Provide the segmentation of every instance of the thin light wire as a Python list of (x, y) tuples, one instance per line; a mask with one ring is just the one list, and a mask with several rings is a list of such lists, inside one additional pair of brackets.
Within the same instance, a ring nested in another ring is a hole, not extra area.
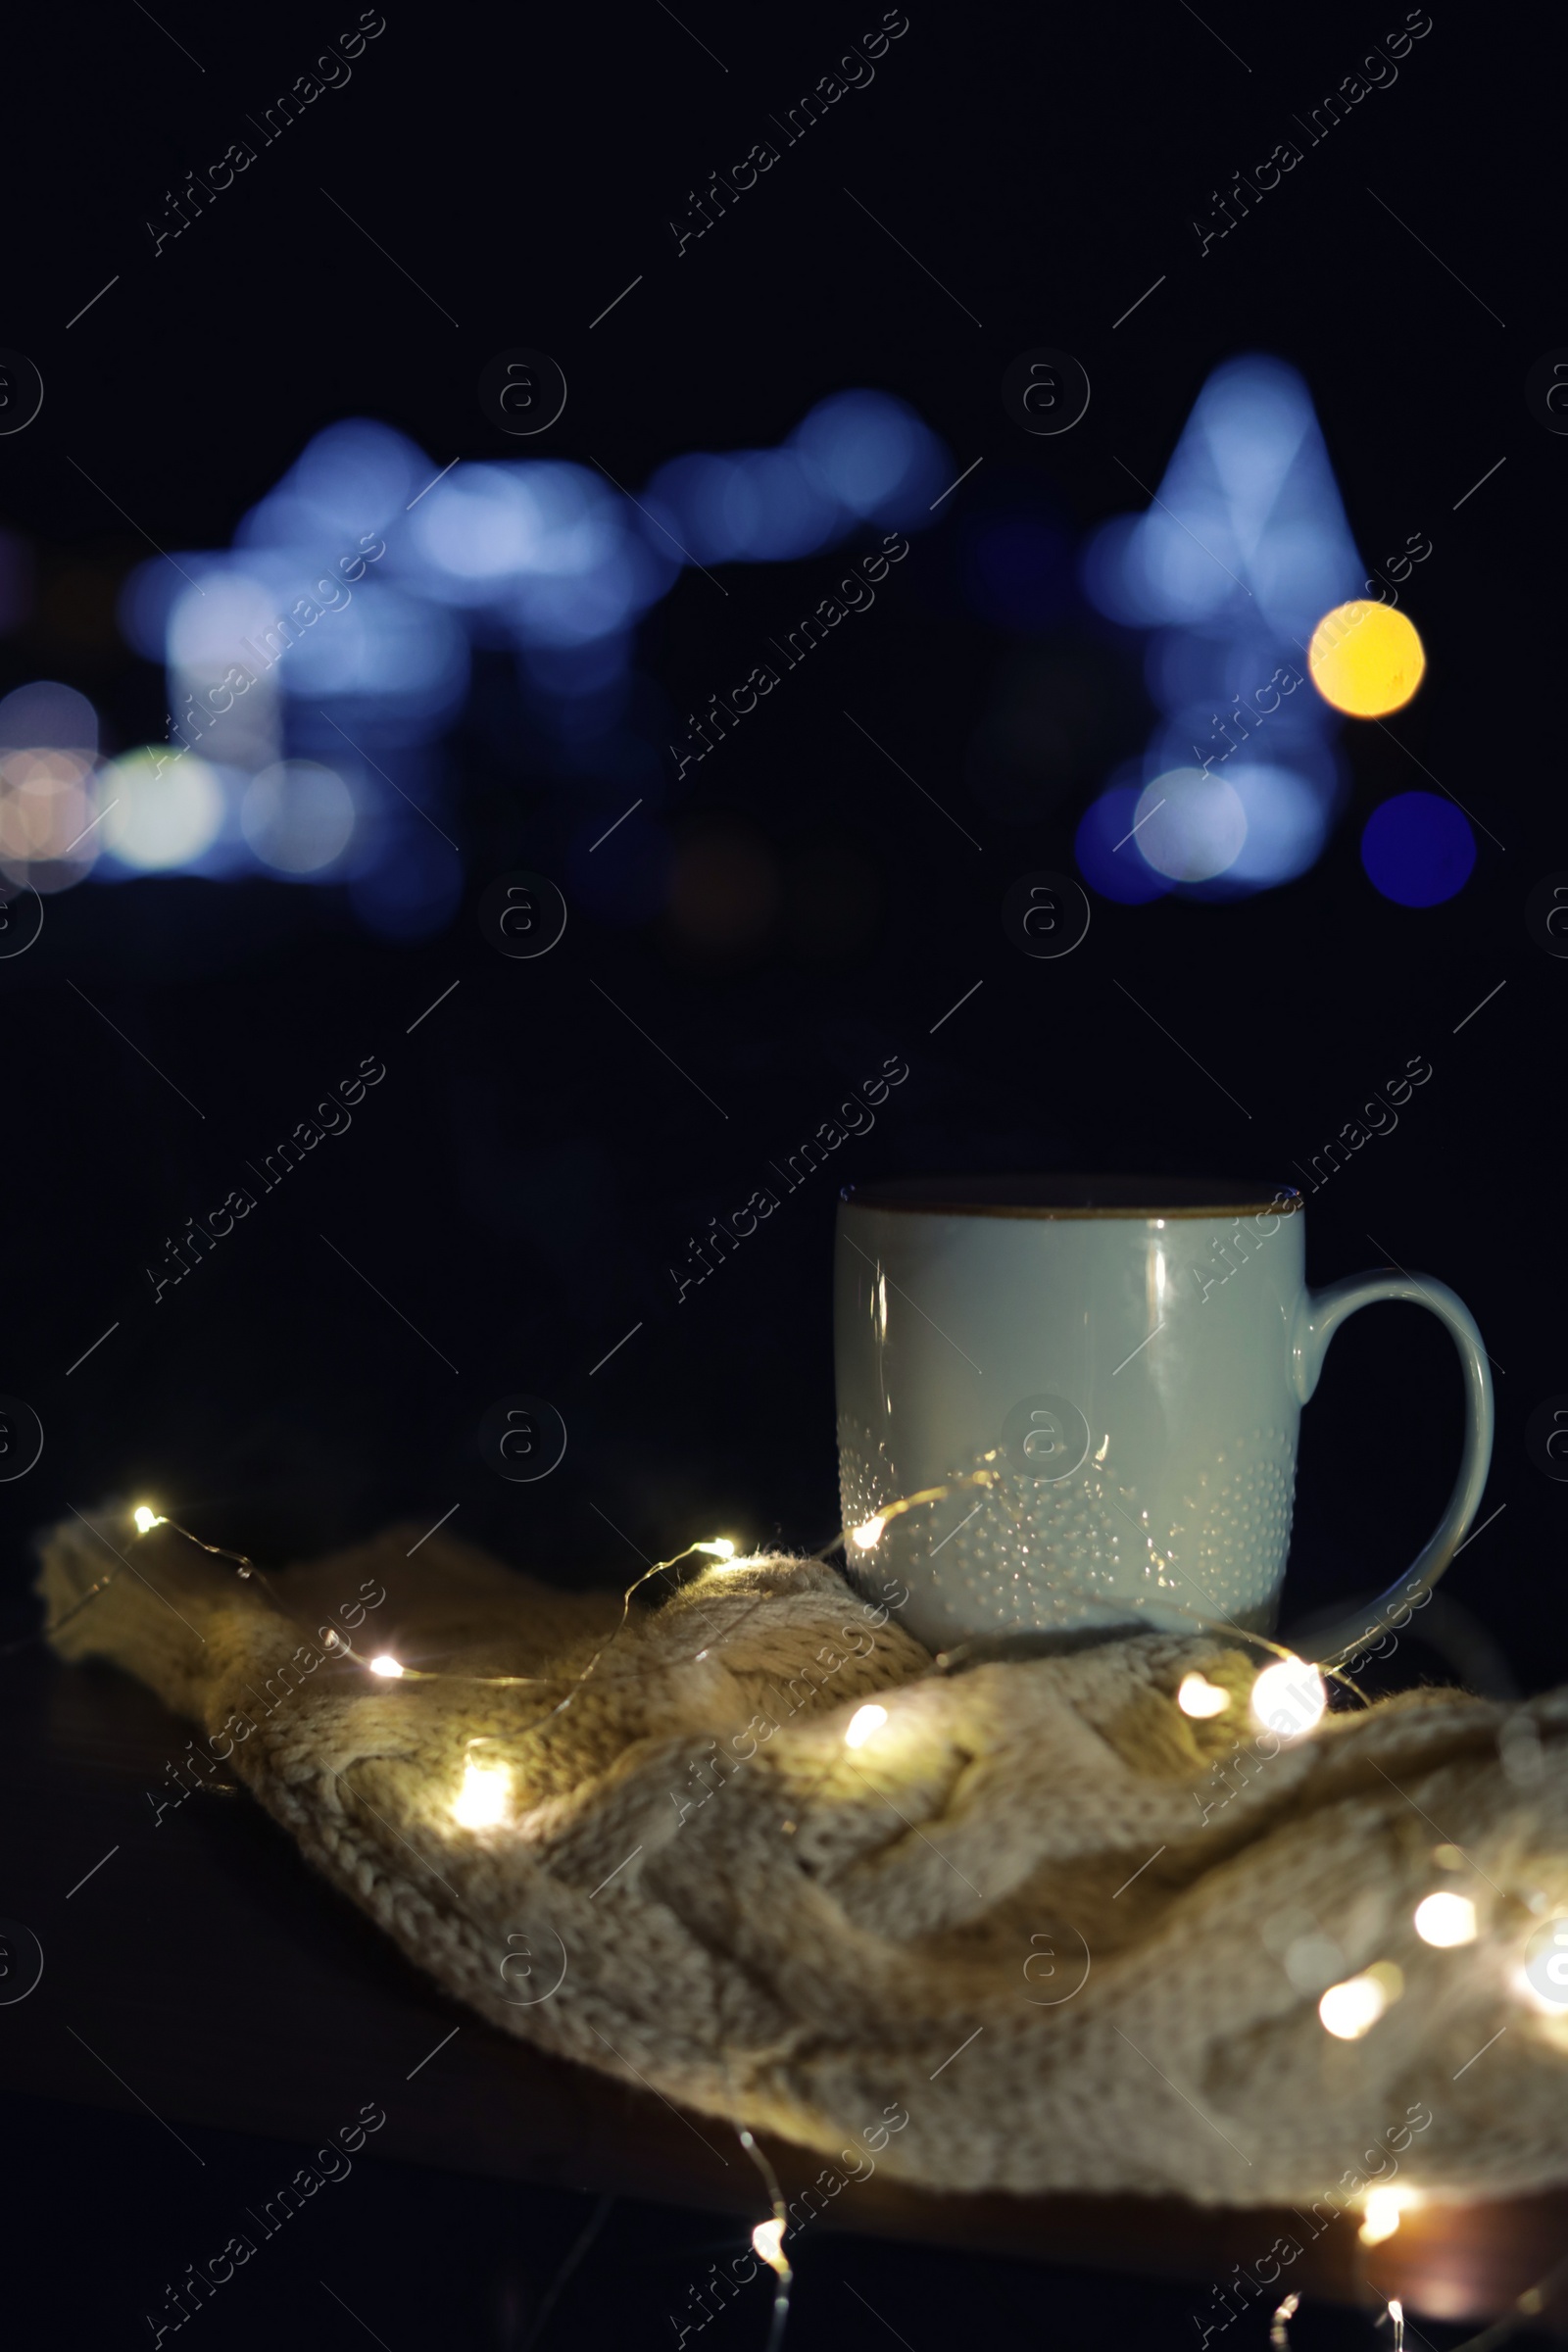
[[(167, 1525), (203, 1550), (235, 1563), (242, 1579), (254, 1578), (273, 1608), (291, 1623), (295, 1623), (272, 1591), (266, 1576), (247, 1555), (206, 1543), (167, 1516), (158, 1513), (153, 1525)], [(49, 1641), (118, 1578), (129, 1563), (122, 1561), (96, 1582), (54, 1621), (32, 1634), (0, 1647), (0, 1655), (12, 1654), (40, 1641)]]
[(267, 1576), (247, 1555), (220, 1545), (209, 1544), (166, 1515), (157, 1514), (153, 1525), (166, 1525), (210, 1555), (233, 1562), (242, 1581), (254, 1580), (274, 1610), (292, 1624), (296, 1622), (274, 1592)]
[(789, 2220), (781, 2186), (773, 2167), (748, 2128), (740, 2127), (738, 2132), (740, 2143), (761, 2174), (769, 2197), (772, 2221), (778, 2226), (779, 2241), (777, 2257), (767, 2265), (774, 2271), (775, 2281), (769, 2329), (764, 2352), (780, 2352), (788, 2321), (794, 2272), (782, 2249)]

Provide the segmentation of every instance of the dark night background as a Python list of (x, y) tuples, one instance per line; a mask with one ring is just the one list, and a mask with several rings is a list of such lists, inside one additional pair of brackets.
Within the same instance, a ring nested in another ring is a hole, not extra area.
[[(1550, 228), (1560, 39), (1441, 8), (1398, 71), (1206, 256), (1191, 226), (1405, 11), (923, 9), (876, 71), (679, 261), (668, 226), (882, 12), (618, 10), (387, 12), (356, 68), (156, 261), (144, 222), (341, 28), (299, 6), (221, 20), (170, 1), (37, 17), (15, 32), (7, 145), (14, 217), (0, 337), (43, 371), (42, 414), (0, 446), (0, 524), (31, 547), (31, 607), (0, 641), (0, 690), (46, 676), (91, 696), (113, 750), (164, 734), (165, 679), (117, 631), (118, 586), (151, 551), (218, 548), (323, 423), (363, 415), (399, 425), (433, 462), (544, 454), (595, 462), (632, 490), (682, 451), (774, 444), (826, 393), (867, 384), (906, 400), (972, 473), (860, 617), (678, 786), (662, 745), (839, 578), (875, 530), (809, 561), (686, 571), (640, 630), (651, 906), (637, 920), (576, 890), (573, 843), (635, 792), (552, 774), (506, 662), (482, 664), (428, 804), (462, 848), (463, 903), (415, 945), (370, 937), (337, 890), (158, 876), (52, 897), (39, 944), (0, 969), (10, 1108), (2, 1389), (42, 1415), (44, 1456), (4, 1497), (10, 1630), (28, 1628), (31, 1535), (74, 1505), (143, 1492), (203, 1536), (276, 1562), (462, 1504), (453, 1530), (559, 1581), (612, 1582), (709, 1533), (817, 1546), (836, 1525), (828, 1254), (837, 1184), (895, 1171), (1086, 1166), (1297, 1180), (1296, 1171), (1413, 1054), (1434, 1078), (1309, 1205), (1308, 1276), (1318, 1283), (1396, 1257), (1460, 1292), (1494, 1356), (1498, 1430), (1481, 1535), (1394, 1674), (1511, 1676), (1529, 1690), (1568, 1674), (1560, 1577), (1565, 1494), (1529, 1457), (1526, 1421), (1567, 1383), (1552, 1200), (1561, 965), (1527, 933), (1527, 895), (1567, 859), (1555, 694), (1565, 443), (1530, 416), (1524, 375), (1564, 334)], [(1150, 728), (1139, 643), (1082, 603), (1069, 556), (1084, 532), (1156, 483), (1206, 374), (1243, 350), (1278, 354), (1305, 374), (1361, 554), (1433, 540), (1408, 600), (1430, 669), (1392, 730), (1347, 722), (1351, 797), (1322, 858), (1301, 880), (1239, 903), (1095, 904), (1089, 938), (1062, 962), (1030, 962), (1003, 935), (1002, 897), (1032, 868), (1068, 871), (1082, 808)], [(1434, 1320), (1402, 1305), (1352, 1321), (1305, 1416), (1287, 1618), (1392, 1581), (1437, 1518), (1459, 1443), (1457, 1362)], [(591, 2203), (386, 2168), (358, 2211), (368, 2263), (408, 2263), (409, 2329), (392, 2343), (513, 2344)], [(866, 2321), (828, 2272), (856, 2279), (920, 2350), (977, 2323), (999, 2342), (1186, 2340), (1192, 2293), (836, 2239), (803, 2288), (802, 2346)], [(7, 2136), (34, 2153), (12, 2214), (89, 2228), (106, 2252), (82, 2341), (140, 2328), (122, 2281), (204, 2233), (159, 2217), (153, 2126), (15, 2104)], [(1374, 892), (1356, 847), (1374, 805), (1438, 779), (1476, 814), (1480, 862), (1457, 898), (1417, 911)], [(668, 1268), (890, 1054), (910, 1066), (876, 1121), (678, 1308)], [(388, 1069), (354, 1120), (155, 1308), (145, 1267), (369, 1054)], [(660, 2283), (635, 2312), (627, 2276), (662, 2240), (651, 2209), (620, 2208), (551, 2330), (664, 2340)], [(1013, 512), (1061, 535), (1036, 626), (1003, 630), (976, 608), (975, 531)], [(512, 344), (554, 354), (570, 397), (544, 444), (508, 445), (478, 407), (480, 368)], [(475, 919), (484, 885), (516, 866), (555, 877), (572, 908), (562, 945), (536, 963), (497, 956)], [(477, 1451), (484, 1409), (518, 1390), (551, 1399), (570, 1432), (563, 1466), (536, 1487), (504, 1485)], [(1083, 422), (1056, 440), (1024, 435), (999, 398), (1008, 361), (1041, 343), (1077, 354), (1094, 385)], [(975, 740), (1014, 697), (1070, 714), (1023, 784), (1000, 785)], [(976, 850), (845, 720), (847, 708), (978, 842)], [(1297, 2340), (1372, 2343), (1370, 2323), (1319, 2313)], [(680, 2274), (725, 2227), (669, 2215)], [(299, 2343), (353, 2340), (314, 2307), (288, 2306)], [(324, 1234), (400, 1308), (428, 1346), (323, 1247)], [(761, 2344), (760, 2305), (713, 2337)], [(321, 195), (324, 185), (417, 286)]]

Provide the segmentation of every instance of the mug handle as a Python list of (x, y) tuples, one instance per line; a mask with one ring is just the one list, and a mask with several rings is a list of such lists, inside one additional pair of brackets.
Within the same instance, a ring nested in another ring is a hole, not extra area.
[(1306, 1654), (1317, 1664), (1342, 1664), (1383, 1634), (1407, 1624), (1410, 1608), (1422, 1605), (1460, 1544), (1477, 1511), (1489, 1474), (1494, 1439), (1494, 1399), (1487, 1353), (1474, 1319), (1455, 1293), (1442, 1282), (1419, 1276), (1378, 1273), (1350, 1277), (1305, 1296), (1296, 1317), (1291, 1345), (1293, 1385), (1303, 1405), (1314, 1394), (1328, 1346), (1339, 1326), (1352, 1313), (1375, 1301), (1393, 1299), (1425, 1305), (1448, 1327), (1464, 1371), (1466, 1427), (1458, 1474), (1442, 1520), (1404, 1576), (1378, 1598), (1336, 1620), (1312, 1636)]

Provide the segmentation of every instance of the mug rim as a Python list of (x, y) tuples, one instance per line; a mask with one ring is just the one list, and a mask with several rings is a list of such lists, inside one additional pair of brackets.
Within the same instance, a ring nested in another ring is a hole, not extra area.
[(1230, 1219), (1265, 1213), (1299, 1214), (1304, 1206), (1298, 1188), (1281, 1185), (1270, 1195), (1264, 1186), (1233, 1179), (1132, 1176), (1063, 1172), (899, 1177), (842, 1186), (839, 1199), (850, 1207), (915, 1214), (1057, 1220), (1110, 1220)]

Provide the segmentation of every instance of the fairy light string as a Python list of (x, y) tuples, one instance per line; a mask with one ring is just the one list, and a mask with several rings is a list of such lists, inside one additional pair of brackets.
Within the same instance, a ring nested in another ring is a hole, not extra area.
[[(759, 1555), (740, 1552), (732, 1538), (715, 1537), (694, 1541), (672, 1556), (650, 1564), (622, 1592), (619, 1619), (578, 1674), (483, 1675), (410, 1664), (388, 1650), (364, 1655), (344, 1634), (331, 1632), (326, 1641), (334, 1656), (388, 1681), (460, 1683), (470, 1688), (565, 1688), (564, 1695), (525, 1730), (539, 1729), (569, 1706), (624, 1634), (636, 1595), (653, 1580), (701, 1555), (723, 1567), (747, 1568)], [(993, 1466), (998, 1458), (993, 1452), (982, 1468), (884, 1503), (855, 1530), (840, 1530), (809, 1558), (823, 1566), (842, 1547), (847, 1580), (855, 1585), (856, 1573), (891, 1523), (917, 1508), (927, 1507), (975, 1487), (995, 1494), (1022, 1534), (1006, 1475)], [(138, 1538), (166, 1527), (213, 1557), (232, 1562), (239, 1578), (260, 1590), (275, 1612), (293, 1627), (300, 1624), (249, 1555), (204, 1541), (172, 1517), (142, 1502), (128, 1514)], [(1236, 1624), (1221, 1613), (1209, 1617), (1172, 1602), (1197, 1631), (1268, 1652), (1281, 1666), (1301, 1666), (1293, 1652), (1267, 1635)], [(934, 1658), (930, 1667), (907, 1679), (909, 1684), (956, 1673), (978, 1659), (1006, 1654), (1007, 1638), (988, 1637), (956, 1643)], [(43, 1633), (48, 1639), (117, 1579), (118, 1567), (99, 1581)], [(1104, 1599), (1054, 1565), (1052, 1578), (1064, 1592), (1105, 1605)], [(1344, 1670), (1326, 1664), (1320, 1669), (1364, 1705), (1366, 1697)], [(716, 1639), (724, 1643), (738, 1628), (734, 1625)], [(707, 1655), (706, 1646), (687, 1663)]]
[(739, 2142), (762, 2176), (771, 2207), (771, 2217), (753, 2228), (751, 2242), (754, 2253), (773, 2272), (775, 2281), (765, 2352), (780, 2352), (788, 2320), (794, 2273), (782, 2246), (788, 2224), (788, 2211), (779, 2180), (767, 2156), (748, 2128), (738, 2127)]
[[(331, 1628), (320, 1638), (334, 1662), (356, 1667), (387, 1683), (452, 1683), (474, 1689), (558, 1690), (562, 1695), (529, 1722), (508, 1729), (509, 1740), (529, 1739), (565, 1712), (600, 1670), (630, 1623), (632, 1603), (645, 1586), (695, 1557), (710, 1560), (718, 1567), (746, 1568), (757, 1555), (740, 1553), (732, 1538), (718, 1536), (694, 1541), (669, 1558), (651, 1563), (622, 1592), (619, 1617), (579, 1673), (482, 1675), (410, 1664), (388, 1649), (366, 1655), (343, 1633)], [(1005, 1478), (993, 1451), (979, 1469), (886, 1503), (854, 1531), (841, 1530), (811, 1557), (826, 1566), (830, 1554), (842, 1545), (847, 1579), (853, 1585), (852, 1554), (872, 1551), (891, 1521), (977, 1487), (996, 1494), (1022, 1534)], [(462, 1781), (449, 1808), (458, 1827), (473, 1833), (502, 1827), (512, 1813), (513, 1770), (510, 1761), (478, 1753), (503, 1735), (487, 1735), (466, 1741)], [(209, 1556), (231, 1564), (238, 1578), (263, 1593), (272, 1611), (295, 1630), (304, 1631), (256, 1562), (244, 1553), (203, 1540), (171, 1516), (143, 1501), (127, 1514), (138, 1541), (166, 1528)], [(1206, 1621), (1186, 1610), (1200, 1629), (1273, 1652), (1277, 1664), (1257, 1679), (1253, 1692), (1263, 1688), (1267, 1674), (1300, 1670), (1300, 1662), (1272, 1639), (1233, 1625), (1221, 1617)], [(958, 1643), (907, 1680), (907, 1685), (961, 1672), (981, 1655), (1006, 1654), (1007, 1642)], [(887, 1721), (886, 1709), (861, 1706), (845, 1733), (845, 1749), (859, 1747)], [(768, 1597), (764, 1591), (717, 1637), (709, 1635), (688, 1664), (706, 1659), (715, 1638), (723, 1647)], [(1278, 1728), (1290, 1737), (1310, 1728), (1324, 1704), (1322, 1682), (1314, 1676), (1317, 1710), (1301, 1721), (1288, 1706)], [(832, 1773), (832, 1757), (785, 1817), (783, 1834), (795, 1835), (797, 1814)], [(80, 1597), (47, 1632), (56, 1632), (117, 1579), (118, 1566)], [(1178, 1701), (1189, 1714), (1205, 1712), (1189, 1704), (1191, 1675)], [(660, 1668), (645, 1668), (619, 1680), (644, 1681)], [(91, 1532), (108, 1545), (110, 1540), (84, 1519)], [(1069, 1576), (1058, 1580), (1070, 1591), (1077, 1589)], [(1360, 1698), (1348, 1677), (1336, 1676)]]
[[(693, 1558), (712, 1560), (716, 1567), (744, 1569), (759, 1555), (739, 1552), (728, 1536), (695, 1540), (669, 1558), (651, 1563), (623, 1592), (618, 1619), (580, 1671), (573, 1674), (483, 1675), (410, 1664), (387, 1648), (367, 1656), (344, 1635), (332, 1630), (323, 1638), (332, 1657), (389, 1683), (451, 1683), (473, 1689), (556, 1690), (562, 1695), (526, 1724), (470, 1739), (466, 1744), (462, 1782), (450, 1809), (459, 1828), (476, 1832), (500, 1827), (512, 1816), (513, 1769), (510, 1761), (478, 1753), (498, 1740), (529, 1738), (563, 1715), (595, 1678), (630, 1623), (632, 1603), (645, 1586)], [(1181, 1609), (1198, 1630), (1271, 1653), (1274, 1662), (1254, 1678), (1252, 1715), (1263, 1728), (1294, 1740), (1311, 1730), (1324, 1710), (1327, 1696), (1321, 1675), (1269, 1637), (1235, 1625), (1221, 1615), (1210, 1620)], [(853, 1531), (841, 1531), (811, 1558), (826, 1565), (833, 1550), (843, 1546), (846, 1578), (855, 1585), (851, 1560), (873, 1551), (891, 1522), (975, 1487), (995, 1494), (1022, 1533), (1006, 1479), (993, 1451), (979, 1469), (888, 1502)], [(249, 1555), (205, 1541), (145, 1502), (129, 1513), (138, 1539), (166, 1527), (213, 1557), (232, 1563), (241, 1579), (255, 1584), (285, 1622), (298, 1624)], [(983, 1658), (1029, 1652), (1032, 1637), (962, 1642), (941, 1653), (903, 1687), (955, 1674)], [(1231, 1696), (1200, 1674), (1186, 1677), (1176, 1700), (1187, 1715), (1199, 1718), (1228, 1710)], [(845, 1750), (862, 1746), (887, 1722), (887, 1710), (874, 1703), (858, 1709), (844, 1735)], [(1330, 1988), (1357, 2011), (1353, 2032), (1367, 2031), (1387, 2002), (1381, 1991), (1375, 2004), (1354, 1999), (1363, 1987), (1358, 1980), (1354, 1987)], [(766, 1600), (765, 1591), (716, 1637), (709, 1633), (688, 1664), (706, 1659), (715, 1640), (722, 1648)], [(1277, 1707), (1259, 1703), (1259, 1695), (1283, 1676)], [(807, 1803), (832, 1771), (831, 1756), (802, 1801)], [(1362, 1704), (1367, 1703), (1348, 1675), (1328, 1669)], [(652, 1667), (608, 1680), (645, 1680), (662, 1668)], [(1057, 1578), (1066, 1591), (1082, 1591), (1070, 1576)], [(794, 1835), (799, 1823), (786, 1816), (783, 1834)]]
[[(530, 1737), (565, 1712), (600, 1672), (630, 1625), (633, 1602), (646, 1586), (696, 1558), (741, 1572), (764, 1555), (741, 1552), (732, 1538), (718, 1536), (695, 1540), (667, 1559), (652, 1562), (622, 1592), (619, 1613), (583, 1667), (574, 1673), (476, 1674), (408, 1663), (387, 1648), (368, 1655), (335, 1630), (323, 1637), (335, 1662), (390, 1683), (453, 1683), (471, 1689), (550, 1690), (560, 1694), (528, 1723), (470, 1739), (466, 1744), (462, 1786), (451, 1808), (458, 1827), (475, 1831), (498, 1827), (510, 1818), (512, 1767), (483, 1751), (502, 1741)], [(1347, 1672), (1331, 1665), (1311, 1666), (1268, 1635), (1170, 1603), (1200, 1632), (1264, 1653), (1271, 1660), (1253, 1677), (1250, 1706), (1254, 1723), (1294, 1741), (1314, 1730), (1326, 1704), (1325, 1675), (1364, 1707), (1368, 1701)], [(821, 1564), (842, 1544), (848, 1582), (877, 1548), (888, 1527), (906, 1515), (978, 1488), (994, 1495), (1022, 1532), (1008, 1479), (993, 1452), (977, 1470), (881, 1504), (858, 1528), (840, 1532), (811, 1557)], [(1327, 1989), (1318, 2005), (1321, 2025), (1340, 2039), (1360, 2039), (1402, 1993), (1402, 1971), (1385, 1960)], [(164, 1528), (233, 1569), (290, 1625), (299, 1625), (263, 1572), (246, 1554), (205, 1541), (151, 1504), (140, 1503), (127, 1514), (138, 1540)], [(1441, 1887), (1418, 1903), (1412, 1926), (1424, 1944), (1458, 1949), (1476, 1940), (1480, 1926), (1474, 1902)], [(957, 1642), (900, 1685), (901, 1690), (991, 1659), (1034, 1654), (1039, 1637), (1026, 1635)], [(694, 1654), (604, 1680), (644, 1681), (675, 1664), (696, 1664), (728, 1643), (770, 1596), (763, 1589), (718, 1632), (704, 1627)], [(1221, 1719), (1240, 1699), (1197, 1670), (1184, 1676), (1174, 1701), (1194, 1722)], [(845, 1755), (879, 1740), (890, 1720), (890, 1710), (874, 1699), (856, 1708), (839, 1739)], [(1402, 2193), (1368, 2215), (1367, 2243), (1396, 2230)], [(116, 1580), (118, 1567), (79, 1596), (49, 1632), (75, 1616)], [(1084, 1592), (1075, 1580), (1053, 1569), (1054, 1580), (1067, 1592)], [(1082, 1596), (1103, 1603), (1104, 1595), (1090, 1591)]]
[[(170, 1526), (182, 1538), (213, 1557), (226, 1560), (235, 1565), (240, 1581), (253, 1581), (276, 1612), (292, 1624), (296, 1622), (275, 1592), (268, 1577), (248, 1555), (205, 1541), (175, 1521), (146, 1504), (139, 1504), (131, 1512), (132, 1524), (137, 1535), (144, 1536), (163, 1526)], [(334, 1642), (341, 1642), (343, 1638), (335, 1635)]]
[[(741, 1552), (732, 1538), (714, 1537), (694, 1541), (669, 1558), (652, 1563), (622, 1592), (619, 1616), (580, 1671), (573, 1674), (481, 1675), (412, 1665), (385, 1650), (366, 1656), (335, 1628), (322, 1637), (335, 1661), (390, 1682), (458, 1683), (470, 1687), (555, 1689), (564, 1694), (521, 1731), (478, 1736), (466, 1744), (463, 1788), (451, 1809), (460, 1829), (496, 1827), (509, 1817), (510, 1770), (478, 1753), (500, 1739), (530, 1735), (561, 1715), (595, 1678), (630, 1624), (633, 1601), (646, 1585), (697, 1558), (742, 1571), (764, 1555)], [(982, 1468), (884, 1503), (857, 1528), (840, 1532), (810, 1557), (824, 1566), (842, 1545), (846, 1578), (852, 1585), (892, 1522), (976, 1487), (995, 1496), (1022, 1535), (1009, 1479), (991, 1454)], [(760, 2173), (771, 2210), (752, 2230), (752, 2251), (775, 2276), (767, 2352), (781, 2352), (794, 2274), (784, 2247), (789, 2213), (774, 2170), (750, 2132), (736, 2121), (740, 2144)], [(1351, 2038), (1371, 2030), (1391, 2000), (1399, 1997), (1401, 1974), (1392, 1963), (1381, 1963), (1325, 1994), (1319, 2011), (1326, 2029)], [(224, 1561), (292, 1628), (303, 1630), (259, 1565), (242, 1552), (210, 1543), (146, 1502), (126, 1514), (137, 1540), (166, 1528), (215, 1560)], [(1329, 1663), (1312, 1669), (1270, 1636), (1172, 1604), (1199, 1631), (1267, 1653), (1274, 1662), (1258, 1674), (1252, 1690), (1282, 1671), (1329, 1676), (1363, 1706), (1369, 1703), (1346, 1671)], [(1418, 1903), (1412, 1925), (1423, 1942), (1438, 1949), (1461, 1949), (1479, 1936), (1475, 1906), (1469, 1899), (1441, 1888)], [(1567, 2259), (1516, 2298), (1509, 2312), (1460, 2348), (1460, 2352), (1491, 2352), (1545, 2308), (1549, 2293), (1568, 2274)], [(957, 1643), (900, 1685), (901, 1690), (1008, 1653), (1007, 1639), (989, 1638)], [(1228, 1693), (1196, 1671), (1186, 1676), (1175, 1698), (1185, 1715), (1200, 1721), (1220, 1715), (1232, 1702)], [(82, 1523), (116, 1554), (117, 1564), (82, 1592), (43, 1632), (48, 1639), (76, 1617), (133, 1564), (85, 1517)], [(840, 1739), (845, 1749), (859, 1748), (885, 1729), (890, 1711), (874, 1700), (856, 1709)], [(1374, 2245), (1398, 2229), (1399, 2207), (1420, 2199), (1408, 2189), (1366, 2216), (1361, 2242)], [(709, 1633), (690, 1664), (726, 1642), (769, 1596), (763, 1591), (718, 1634)], [(1277, 2352), (1289, 2352), (1289, 2325), (1299, 2303), (1292, 2294), (1275, 2311), (1269, 2338)], [(1388, 2305), (1396, 2351), (1403, 2334), (1403, 2311), (1396, 2299)], [(1064, 1592), (1081, 1592), (1074, 1579), (1053, 1567), (1053, 1579)], [(641, 1680), (665, 1669), (658, 1666), (611, 1680)], [(1012, 1640), (1013, 1654), (1028, 1654), (1026, 1636)], [(1087, 1591), (1082, 1596), (1103, 1603), (1104, 1595)], [(13, 1642), (0, 1654), (27, 1645)]]

